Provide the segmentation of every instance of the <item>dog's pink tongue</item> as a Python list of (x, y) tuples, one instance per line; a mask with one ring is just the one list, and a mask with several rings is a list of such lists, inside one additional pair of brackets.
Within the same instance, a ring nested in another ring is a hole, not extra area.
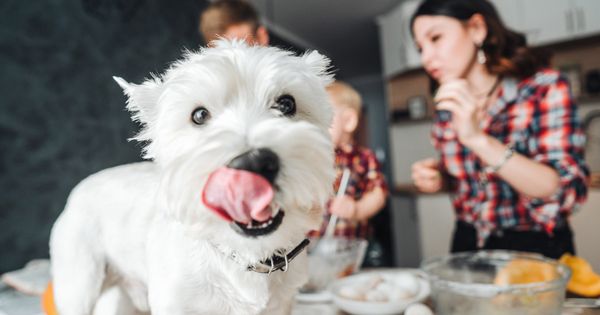
[(249, 223), (253, 219), (260, 222), (268, 220), (271, 216), (273, 210), (269, 207), (274, 195), (272, 187), (268, 181), (263, 177), (254, 173), (242, 170), (222, 167), (215, 171), (209, 176), (202, 195), (203, 202), (218, 215), (227, 220), (234, 220), (241, 223)]

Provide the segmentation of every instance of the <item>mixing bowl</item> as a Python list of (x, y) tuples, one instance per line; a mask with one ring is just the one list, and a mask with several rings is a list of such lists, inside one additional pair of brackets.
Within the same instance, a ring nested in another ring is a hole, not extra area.
[(431, 297), (436, 313), (446, 315), (493, 315), (500, 314), (523, 315), (560, 315), (565, 295), (565, 288), (570, 276), (570, 270), (565, 266), (553, 260), (545, 258), (541, 255), (506, 251), (481, 251), (454, 254), (424, 261), (421, 266), (428, 276), (431, 287)]
[(309, 278), (308, 283), (301, 288), (300, 292), (305, 293), (313, 293), (325, 290), (334, 280), (346, 276), (355, 272), (359, 269), (363, 261), (366, 251), (368, 242), (363, 239), (350, 239), (335, 237), (321, 240), (319, 239), (312, 239), (308, 248), (308, 256)]

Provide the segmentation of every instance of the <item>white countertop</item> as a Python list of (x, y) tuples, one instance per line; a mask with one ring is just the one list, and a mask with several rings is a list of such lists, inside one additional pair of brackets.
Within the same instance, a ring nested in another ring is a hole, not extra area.
[[(43, 315), (41, 308), (40, 299), (38, 296), (31, 296), (22, 294), (15, 291), (0, 283), (0, 315)], [(292, 315), (344, 315), (348, 313), (340, 311), (333, 303), (303, 303), (297, 302), (292, 309)], [(562, 314), (567, 315), (600, 315), (600, 309), (593, 309), (583, 310), (569, 309)]]

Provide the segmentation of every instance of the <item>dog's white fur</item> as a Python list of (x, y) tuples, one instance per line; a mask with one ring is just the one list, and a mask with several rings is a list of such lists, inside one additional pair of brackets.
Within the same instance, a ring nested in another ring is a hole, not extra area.
[[(314, 51), (299, 57), (277, 48), (248, 46), (244, 42), (220, 40), (215, 47), (187, 53), (161, 76), (155, 76), (138, 86), (116, 78), (129, 98), (127, 107), (144, 127), (136, 139), (145, 142), (145, 156), (153, 161), (114, 167), (92, 175), (75, 187), (69, 198), (65, 209), (53, 227), (50, 244), (55, 299), (60, 315), (90, 315), (98, 299), (109, 287), (115, 287), (141, 312), (150, 312), (155, 315), (203, 314), (289, 314), (295, 292), (307, 279), (306, 252), (291, 262), (287, 272), (278, 271), (268, 275), (245, 270), (247, 266), (266, 259), (279, 249), (289, 250), (299, 244), (309, 230), (319, 228), (323, 205), (330, 196), (333, 179), (333, 152), (328, 130), (332, 113), (324, 87), (331, 81), (328, 59)], [(250, 148), (269, 148), (280, 157), (281, 168), (275, 182), (276, 191), (274, 200), (285, 212), (282, 225), (272, 234), (256, 238), (245, 237), (232, 230), (227, 222), (208, 210), (201, 201), (201, 193), (208, 174)], [(276, 98), (283, 94), (291, 94), (297, 102), (297, 114), (286, 118), (274, 106)], [(190, 114), (199, 106), (206, 106), (211, 116), (207, 124), (199, 126), (192, 123)], [(226, 255), (237, 252), (237, 261)]]

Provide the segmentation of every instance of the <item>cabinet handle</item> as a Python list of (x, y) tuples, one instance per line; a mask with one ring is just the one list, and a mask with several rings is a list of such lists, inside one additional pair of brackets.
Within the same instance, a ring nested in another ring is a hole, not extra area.
[(586, 27), (585, 18), (585, 16), (582, 8), (580, 7), (577, 8), (577, 13), (578, 27), (580, 31), (584, 31)]
[(573, 23), (573, 12), (570, 8), (569, 10), (565, 12), (566, 20), (566, 24), (568, 34), (573, 33), (574, 26)]

